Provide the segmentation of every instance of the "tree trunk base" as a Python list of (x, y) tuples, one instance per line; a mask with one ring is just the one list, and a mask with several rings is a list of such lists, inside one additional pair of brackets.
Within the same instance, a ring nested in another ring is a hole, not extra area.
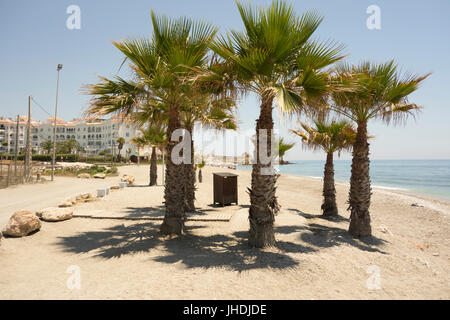
[(261, 248), (272, 247), (276, 244), (273, 226), (273, 223), (268, 223), (266, 224), (252, 224), (249, 233), (249, 245), (252, 247)]
[(371, 236), (371, 231), (370, 216), (367, 212), (367, 214), (360, 214), (352, 213), (350, 219), (349, 233), (353, 236), (356, 237), (364, 237)]
[(338, 210), (335, 203), (323, 203), (321, 207), (323, 216), (338, 216)]
[(186, 203), (185, 206), (185, 211), (188, 212), (195, 212), (196, 209), (195, 206), (194, 202), (192, 200), (192, 203)]
[(180, 217), (181, 218), (164, 218), (164, 220), (160, 227), (160, 232), (166, 235), (180, 235), (184, 234), (185, 230), (184, 220)]

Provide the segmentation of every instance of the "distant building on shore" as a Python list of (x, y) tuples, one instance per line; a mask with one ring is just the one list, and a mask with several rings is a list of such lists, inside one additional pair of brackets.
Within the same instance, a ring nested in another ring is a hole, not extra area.
[[(59, 118), (56, 119), (56, 142), (72, 139), (76, 140), (85, 151), (84, 154), (97, 155), (101, 152), (108, 154), (117, 154), (117, 138), (122, 137), (126, 140), (122, 150), (122, 155), (137, 155), (137, 148), (130, 140), (139, 133), (138, 127), (128, 120), (123, 120), (117, 117), (112, 117), (108, 119), (74, 119), (70, 121), (65, 121)], [(15, 153), (15, 148), (17, 119), (6, 118), (0, 117), (0, 153)], [(38, 153), (44, 153), (40, 144), (48, 140), (53, 141), (53, 134), (54, 116), (42, 122), (32, 120), (32, 148)], [(19, 123), (18, 151), (26, 147), (26, 140), (27, 116), (19, 116)], [(149, 152), (148, 148), (140, 149), (140, 155), (145, 155)], [(127, 150), (131, 151), (127, 154)]]

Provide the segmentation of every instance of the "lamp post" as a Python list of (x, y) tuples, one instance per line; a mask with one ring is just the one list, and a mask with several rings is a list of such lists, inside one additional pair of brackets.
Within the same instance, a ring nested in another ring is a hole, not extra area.
[(53, 137), (53, 141), (52, 160), (51, 181), (54, 181), (55, 159), (56, 161), (56, 125), (57, 113), (58, 99), (59, 79), (59, 73), (62, 68), (62, 64), (58, 64), (57, 69), (57, 77), (56, 96), (55, 111), (54, 120)]

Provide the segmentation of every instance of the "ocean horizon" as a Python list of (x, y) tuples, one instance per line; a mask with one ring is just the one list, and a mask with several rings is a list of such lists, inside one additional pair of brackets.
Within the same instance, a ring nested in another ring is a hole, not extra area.
[[(441, 200), (450, 201), (450, 160), (371, 160), (370, 167), (370, 172), (372, 187), (383, 188), (389, 190), (394, 190), (417, 195), (427, 196)], [(286, 174), (316, 178), (323, 178), (325, 160), (289, 160), (289, 164), (283, 165), (279, 165), (279, 169), (282, 174)], [(349, 183), (351, 171), (351, 160), (334, 160), (335, 177), (335, 181), (340, 182)], [(238, 166), (238, 169), (250, 170), (252, 166)]]

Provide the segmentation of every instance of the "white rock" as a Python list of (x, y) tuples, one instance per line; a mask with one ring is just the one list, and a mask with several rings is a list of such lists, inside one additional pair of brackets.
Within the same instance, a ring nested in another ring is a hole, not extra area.
[(54, 221), (61, 221), (71, 219), (73, 214), (74, 208), (70, 207), (62, 208), (52, 207), (50, 207), (37, 211), (36, 214), (41, 220), (53, 222)]
[(96, 174), (92, 177), (99, 179), (104, 179), (106, 178), (106, 174), (102, 173), (98, 173)]
[(101, 189), (97, 189), (97, 197), (102, 197), (106, 196), (106, 188), (99, 188)]

